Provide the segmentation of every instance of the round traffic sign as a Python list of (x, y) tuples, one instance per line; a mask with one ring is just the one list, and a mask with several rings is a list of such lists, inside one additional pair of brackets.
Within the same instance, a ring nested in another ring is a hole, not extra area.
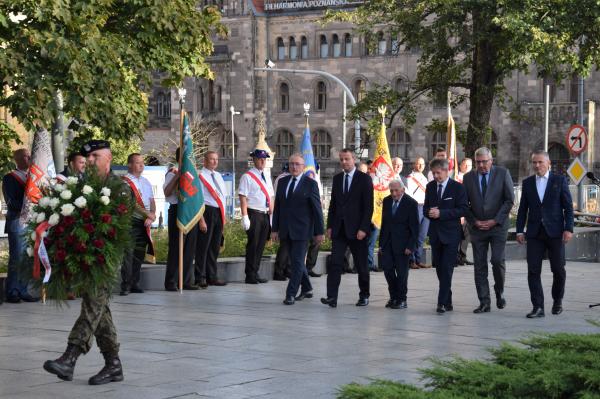
[(579, 154), (586, 150), (588, 143), (588, 138), (586, 130), (583, 126), (575, 124), (571, 126), (568, 131), (566, 135), (566, 142), (567, 146), (571, 152), (575, 155)]

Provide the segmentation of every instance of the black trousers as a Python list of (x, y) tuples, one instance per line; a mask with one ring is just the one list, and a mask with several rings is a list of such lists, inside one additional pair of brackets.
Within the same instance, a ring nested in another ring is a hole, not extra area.
[(207, 232), (200, 231), (199, 224), (194, 228), (197, 230), (197, 240), (195, 259), (195, 278), (197, 284), (202, 279), (209, 281), (213, 281), (217, 280), (217, 260), (222, 241), (223, 231), (223, 226), (219, 207), (205, 206), (204, 219), (207, 225)]
[(339, 236), (332, 239), (332, 250), (330, 266), (327, 277), (327, 297), (337, 299), (341, 276), (345, 263), (345, 259), (346, 249), (349, 248), (353, 257), (355, 267), (358, 273), (358, 281), (360, 298), (369, 298), (370, 294), (369, 286), (370, 280), (370, 276), (368, 268), (368, 243), (369, 245), (368, 234), (363, 240), (351, 239), (347, 238), (343, 233), (343, 225), (342, 232)]
[(492, 266), (492, 271), (494, 279), (494, 292), (497, 297), (503, 294), (504, 290), (505, 276), (505, 248), (507, 237), (507, 229), (500, 227), (496, 227), (488, 231), (475, 230), (470, 235), (470, 239), (472, 244), (474, 261), (474, 274), (477, 293), (479, 300), (482, 305), (490, 305), (490, 291), (488, 279), (488, 248), (491, 248), (491, 257), (490, 262)]
[(432, 263), (435, 268), (439, 283), (438, 305), (452, 305), (452, 292), (451, 288), (453, 272), (457, 262), (457, 258), (458, 248), (460, 241), (453, 241), (447, 244), (445, 244), (438, 240), (430, 241), (432, 253)]
[(318, 257), (320, 246), (314, 239), (314, 236), (309, 242), (306, 263), (307, 270), (310, 271), (315, 267)]
[(270, 233), (270, 219), (269, 214), (264, 213), (248, 208), (248, 214), (250, 221), (250, 228), (246, 231), (247, 237), (245, 268), (246, 279), (250, 280), (257, 279), (264, 248)]
[(288, 297), (297, 295), (300, 286), (302, 292), (307, 292), (312, 291), (312, 286), (310, 282), (305, 262), (308, 244), (308, 242), (303, 240), (297, 240), (283, 239), (282, 242), (286, 242), (286, 246), (289, 248), (291, 265), (291, 274), (286, 291), (286, 296)]
[(543, 226), (536, 238), (527, 238), (528, 283), (531, 297), (531, 301), (534, 307), (539, 307), (544, 308), (544, 296), (541, 278), (542, 261), (546, 250), (548, 251), (548, 257), (553, 275), (552, 294), (554, 302), (561, 303), (563, 299), (566, 279), (565, 258), (565, 246), (561, 237), (557, 238), (549, 238)]
[(286, 277), (291, 275), (290, 247), (289, 243), (290, 244), (289, 240), (280, 240), (275, 262), (274, 267), (274, 275), (280, 277)]
[(139, 288), (141, 273), (141, 267), (146, 253), (148, 242), (148, 238), (145, 226), (143, 220), (136, 219), (132, 219), (131, 228), (131, 238), (133, 242), (133, 247), (126, 251), (124, 255), (121, 271), (121, 290), (126, 291), (135, 288)]
[[(179, 231), (177, 227), (177, 204), (171, 204), (168, 210), (168, 236), (169, 240), (168, 247), (167, 264), (165, 276), (165, 287), (178, 286), (178, 273), (179, 251)], [(194, 227), (188, 234), (184, 235), (183, 279), (185, 285), (191, 284), (194, 280), (193, 263), (195, 252), (197, 231)]]
[(381, 252), (381, 262), (385, 277), (388, 284), (388, 290), (390, 295), (390, 299), (398, 301), (407, 301), (407, 287), (409, 270), (408, 259), (409, 261), (409, 256), (402, 254), (394, 254), (391, 243), (388, 243), (385, 248)]

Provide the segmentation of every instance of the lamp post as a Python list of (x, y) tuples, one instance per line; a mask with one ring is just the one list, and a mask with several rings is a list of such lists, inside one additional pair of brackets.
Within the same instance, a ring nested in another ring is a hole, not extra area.
[[(232, 209), (235, 208), (235, 182), (236, 178), (235, 161), (235, 149), (234, 116), (238, 115), (242, 112), (236, 111), (233, 105), (230, 106), (231, 120), (231, 129), (232, 151)], [(232, 216), (233, 218), (233, 211)]]

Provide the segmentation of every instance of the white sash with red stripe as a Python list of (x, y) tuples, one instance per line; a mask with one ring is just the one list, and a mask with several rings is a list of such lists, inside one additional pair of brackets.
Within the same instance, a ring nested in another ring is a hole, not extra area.
[[(131, 179), (126, 176), (122, 176), (123, 180), (128, 184), (132, 191), (136, 199), (137, 204), (143, 209), (145, 210), (145, 206), (143, 200), (139, 191), (136, 185)], [(146, 260), (151, 263), (155, 263), (155, 254), (153, 241), (151, 235), (151, 229), (148, 225), (145, 229), (149, 242), (148, 248), (146, 254)]]
[(270, 208), (271, 202), (271, 200), (268, 192), (266, 188), (259, 178), (253, 173), (249, 171), (246, 173), (256, 182), (261, 190), (265, 196), (266, 197), (267, 207)]

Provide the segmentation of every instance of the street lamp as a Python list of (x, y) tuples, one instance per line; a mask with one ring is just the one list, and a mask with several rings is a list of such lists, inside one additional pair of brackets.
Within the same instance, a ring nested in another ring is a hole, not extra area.
[[(235, 145), (234, 122), (234, 116), (242, 113), (240, 111), (236, 111), (233, 105), (230, 106), (231, 120), (231, 129), (232, 151), (232, 208), (234, 208), (235, 200), (235, 179), (236, 175), (235, 166)], [(232, 215), (233, 218), (233, 212)]]

